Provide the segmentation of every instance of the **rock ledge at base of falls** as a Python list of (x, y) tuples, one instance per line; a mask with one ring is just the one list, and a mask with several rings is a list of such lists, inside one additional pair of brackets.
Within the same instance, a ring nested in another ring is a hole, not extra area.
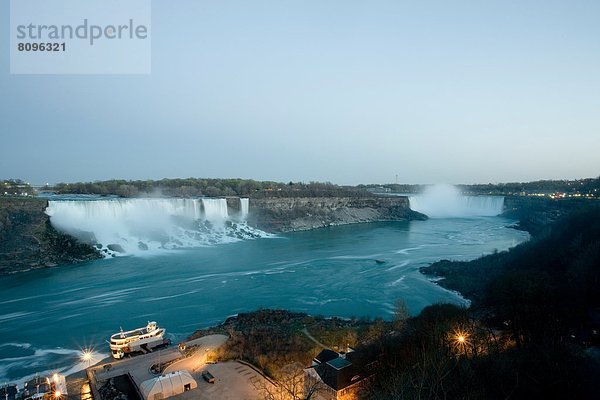
[[(58, 231), (53, 227), (45, 211), (48, 205), (47, 200), (35, 198), (0, 197), (0, 275), (42, 268), (46, 268), (77, 263), (102, 258), (102, 254), (97, 248)], [(244, 207), (249, 212), (246, 217), (249, 224), (265, 231), (275, 233), (307, 230), (339, 225), (384, 221), (423, 220), (428, 217), (410, 209), (408, 198), (399, 196), (381, 197), (326, 197), (271, 198), (251, 199)], [(227, 199), (227, 205), (231, 214), (241, 213), (242, 201), (237, 199)], [(114, 251), (122, 251), (111, 243)]]
[(70, 264), (102, 258), (101, 254), (93, 247), (82, 243), (70, 236), (57, 231), (50, 223), (49, 217), (44, 213), (48, 203), (45, 199), (27, 198), (0, 197), (0, 275), (4, 275), (34, 269), (54, 267), (60, 265)]
[(390, 196), (388, 197), (328, 197), (274, 198), (250, 199), (248, 222), (260, 229), (270, 232), (286, 232), (308, 230), (339, 225), (384, 221), (421, 220), (427, 219), (426, 215), (410, 210), (408, 197)]

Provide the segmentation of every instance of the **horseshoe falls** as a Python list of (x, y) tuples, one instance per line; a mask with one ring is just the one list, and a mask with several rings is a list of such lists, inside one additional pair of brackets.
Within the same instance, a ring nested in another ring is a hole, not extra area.
[(503, 212), (504, 200), (504, 196), (475, 196), (463, 195), (455, 186), (449, 185), (435, 185), (429, 187), (421, 194), (409, 197), (410, 206), (412, 210), (420, 212), (427, 215), (431, 218), (456, 218), (489, 217), (498, 216)]

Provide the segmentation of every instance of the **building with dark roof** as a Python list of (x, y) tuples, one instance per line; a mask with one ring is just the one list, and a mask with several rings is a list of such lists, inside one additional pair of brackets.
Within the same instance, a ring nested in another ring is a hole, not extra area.
[(325, 349), (320, 352), (313, 360), (313, 366), (318, 365), (322, 363), (324, 363), (339, 357), (341, 355), (340, 354), (334, 351), (329, 349)]
[(349, 400), (357, 398), (357, 393), (361, 386), (366, 383), (373, 374), (376, 361), (374, 357), (360, 350), (342, 354), (326, 349), (314, 358), (311, 366), (305, 369), (305, 394), (313, 393), (311, 399), (318, 400)]

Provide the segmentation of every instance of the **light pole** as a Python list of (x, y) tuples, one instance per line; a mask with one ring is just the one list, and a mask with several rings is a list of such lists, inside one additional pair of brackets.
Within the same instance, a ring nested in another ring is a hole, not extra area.
[(87, 362), (87, 367), (89, 367), (92, 359), (93, 357), (93, 352), (88, 349), (84, 349), (82, 352), (81, 357), (81, 361), (86, 362)]
[(468, 332), (457, 329), (453, 333), (451, 337), (452, 344), (454, 348), (459, 354), (462, 353), (467, 354), (468, 347), (470, 343), (469, 342), (469, 336), (470, 336)]

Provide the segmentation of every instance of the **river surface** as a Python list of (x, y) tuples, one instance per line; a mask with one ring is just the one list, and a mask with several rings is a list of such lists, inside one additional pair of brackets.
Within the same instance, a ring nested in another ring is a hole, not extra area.
[(473, 217), (469, 218), (445, 218), (420, 221), (350, 225), (280, 235), (276, 237), (252, 239), (186, 250), (172, 250), (148, 256), (130, 256), (105, 259), (83, 264), (0, 277), (0, 383), (8, 381), (21, 382), (25, 377), (49, 371), (71, 372), (83, 366), (77, 361), (82, 348), (94, 347), (96, 360), (108, 354), (107, 338), (122, 327), (126, 330), (144, 326), (151, 320), (157, 321), (175, 342), (184, 338), (196, 329), (217, 324), (230, 315), (259, 308), (284, 308), (316, 315), (361, 316), (391, 318), (395, 299), (405, 299), (411, 313), (416, 314), (425, 306), (440, 302), (466, 304), (461, 297), (434, 284), (418, 271), (419, 267), (441, 259), (472, 259), (496, 250), (504, 250), (528, 239), (528, 234), (507, 227), (515, 222), (499, 217)]

